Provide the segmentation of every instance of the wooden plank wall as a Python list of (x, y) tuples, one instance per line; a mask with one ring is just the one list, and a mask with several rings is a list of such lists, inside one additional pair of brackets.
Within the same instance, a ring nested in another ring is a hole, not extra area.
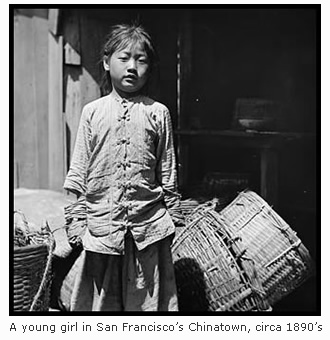
[(64, 95), (64, 109), (65, 121), (66, 143), (66, 169), (68, 170), (75, 142), (76, 133), (78, 128), (82, 108), (81, 93), (80, 89), (82, 72), (81, 61), (80, 38), (80, 30), (79, 17), (68, 12), (65, 16), (65, 24), (63, 25), (64, 47)]
[(41, 188), (61, 191), (73, 150), (82, 108), (86, 103), (99, 97), (100, 93), (99, 82), (101, 75), (100, 65), (98, 65), (100, 49), (107, 25), (98, 25), (98, 19), (80, 15), (79, 11), (65, 11), (61, 13), (56, 9), (44, 10), (32, 9), (16, 10), (14, 21), (14, 156), (13, 164), (14, 178), (14, 187)]
[[(128, 22), (142, 14), (144, 20), (160, 40), (160, 46), (163, 50), (163, 69), (165, 76), (162, 83), (161, 100), (166, 99), (164, 103), (170, 107), (172, 113), (176, 119), (175, 66), (176, 60), (175, 51), (176, 45), (175, 32), (172, 28), (171, 42), (164, 38), (162, 25), (157, 26), (157, 20), (152, 11), (139, 13), (135, 10), (90, 11), (71, 9), (60, 10), (56, 9), (43, 10), (29, 9), (16, 12), (15, 20), (15, 84), (14, 123), (15, 127), (14, 168), (14, 187), (41, 188), (61, 191), (66, 173), (69, 168), (82, 109), (85, 104), (101, 96), (100, 83), (104, 71), (101, 61), (101, 52), (103, 43), (110, 26), (119, 22)], [(170, 45), (172, 53), (167, 52)], [(175, 70), (171, 76), (169, 70)]]
[(14, 173), (14, 187), (41, 188), (48, 188), (48, 164), (47, 160), (48, 156), (48, 38), (47, 34), (48, 30), (47, 10), (37, 10), (24, 11), (16, 10), (14, 18)]
[(57, 36), (58, 22), (58, 10), (52, 11), (49, 19), (47, 9), (19, 9), (15, 11), (14, 22), (14, 170), (14, 188), (21, 187), (36, 189), (49, 189), (61, 191), (65, 174), (65, 145), (64, 141), (65, 135), (63, 109), (63, 37)]
[(65, 173), (65, 137), (63, 109), (63, 76), (62, 72), (63, 66), (63, 36), (55, 36), (50, 32), (48, 33), (49, 49), (49, 81), (48, 85), (49, 93), (48, 119), (49, 127), (49, 151), (48, 155), (49, 171), (49, 189), (54, 190), (61, 190), (63, 185), (63, 180)]
[(78, 11), (73, 10), (65, 13), (65, 19), (63, 27), (64, 51), (64, 108), (65, 120), (66, 142), (66, 169), (68, 170), (74, 147), (82, 109), (85, 104), (100, 97), (100, 91), (99, 82), (101, 75), (101, 71), (98, 65), (99, 51), (104, 34), (103, 31), (103, 25), (95, 19), (89, 18)]

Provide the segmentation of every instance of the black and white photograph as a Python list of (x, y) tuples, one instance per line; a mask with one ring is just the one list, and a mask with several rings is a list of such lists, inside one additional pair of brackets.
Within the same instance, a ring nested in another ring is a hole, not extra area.
[[(10, 101), (11, 135), (10, 175), (9, 314), (13, 316), (28, 315), (58, 316), (69, 315), (175, 315), (260, 316), (321, 316), (320, 124), (321, 116), (321, 4), (281, 5), (110, 5), (10, 5), (10, 64), (12, 97)], [(311, 336), (322, 330), (321, 323), (291, 324), (288, 317), (285, 332), (306, 331)], [(190, 332), (220, 331), (211, 317), (209, 323), (195, 321), (189, 325)], [(127, 324), (122, 331), (138, 331), (137, 326)], [(97, 331), (106, 331), (106, 324), (96, 324)], [(39, 329), (31, 324), (30, 333)], [(72, 329), (80, 326), (72, 320)]]

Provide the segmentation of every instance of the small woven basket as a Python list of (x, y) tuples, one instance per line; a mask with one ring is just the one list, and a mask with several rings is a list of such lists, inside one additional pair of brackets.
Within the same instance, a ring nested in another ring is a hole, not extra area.
[(269, 304), (273, 305), (298, 287), (313, 274), (313, 262), (308, 251), (296, 234), (282, 218), (260, 197), (255, 193), (251, 191), (245, 191), (240, 193), (234, 201), (221, 211), (220, 215), (222, 220), (222, 224), (233, 233), (236, 237), (241, 239), (241, 246), (246, 250), (245, 256), (253, 261), (264, 290), (266, 293)]
[[(20, 246), (14, 246), (13, 257), (13, 309), (15, 312), (19, 311), (48, 311), (50, 300), (50, 289), (52, 277), (51, 271), (52, 251), (54, 247), (54, 238), (50, 236), (45, 243)], [(15, 211), (21, 215), (22, 219), (28, 230), (28, 224), (23, 214), (19, 212)]]
[(237, 242), (221, 223), (220, 215), (214, 210), (215, 203), (209, 202), (202, 205), (191, 214), (186, 226), (174, 239), (172, 249), (178, 291), (179, 309), (218, 311), (251, 311), (266, 310), (270, 307), (264, 299), (265, 294), (259, 281), (252, 261), (246, 260), (242, 257), (242, 252)]

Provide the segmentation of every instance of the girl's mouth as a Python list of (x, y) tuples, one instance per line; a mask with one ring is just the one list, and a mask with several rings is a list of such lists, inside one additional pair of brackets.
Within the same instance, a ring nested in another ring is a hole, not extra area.
[(125, 76), (124, 79), (129, 81), (133, 81), (137, 80), (137, 77), (134, 75), (127, 75), (129, 76)]

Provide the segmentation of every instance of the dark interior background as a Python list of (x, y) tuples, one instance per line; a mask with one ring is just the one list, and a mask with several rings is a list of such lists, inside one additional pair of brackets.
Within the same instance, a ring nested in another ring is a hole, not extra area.
[[(102, 17), (107, 21), (126, 22), (138, 19), (151, 33), (158, 49), (160, 58), (160, 69), (153, 95), (168, 106), (172, 114), (174, 128), (178, 129), (178, 120), (180, 120), (180, 129), (213, 129), (226, 130), (232, 127), (236, 98), (263, 98), (278, 101), (281, 107), (277, 119), (277, 131), (298, 132), (316, 135), (318, 125), (317, 66), (317, 12), (311, 9), (287, 8), (258, 9), (214, 8), (166, 9), (134, 9), (118, 11), (112, 16), (109, 11), (104, 11)], [(317, 141), (313, 137), (289, 143), (279, 150), (279, 202), (276, 210), (298, 233), (313, 257), (317, 258), (317, 207)], [(234, 149), (224, 147), (216, 137), (202, 136), (189, 139), (189, 161), (188, 176), (185, 182), (181, 184), (183, 192), (203, 180), (206, 174), (212, 172), (237, 173), (248, 173), (250, 177), (250, 187), (259, 193), (260, 187), (259, 178), (260, 174), (259, 153), (252, 149)], [(178, 119), (177, 64), (178, 38), (183, 22), (188, 17), (189, 23), (189, 51), (187, 57), (190, 69), (189, 80), (186, 84), (183, 108)], [(278, 304), (276, 308), (289, 310), (294, 306), (299, 309), (316, 309), (315, 281), (311, 279), (302, 289), (295, 292)], [(96, 10), (93, 14), (99, 21), (101, 12)]]

